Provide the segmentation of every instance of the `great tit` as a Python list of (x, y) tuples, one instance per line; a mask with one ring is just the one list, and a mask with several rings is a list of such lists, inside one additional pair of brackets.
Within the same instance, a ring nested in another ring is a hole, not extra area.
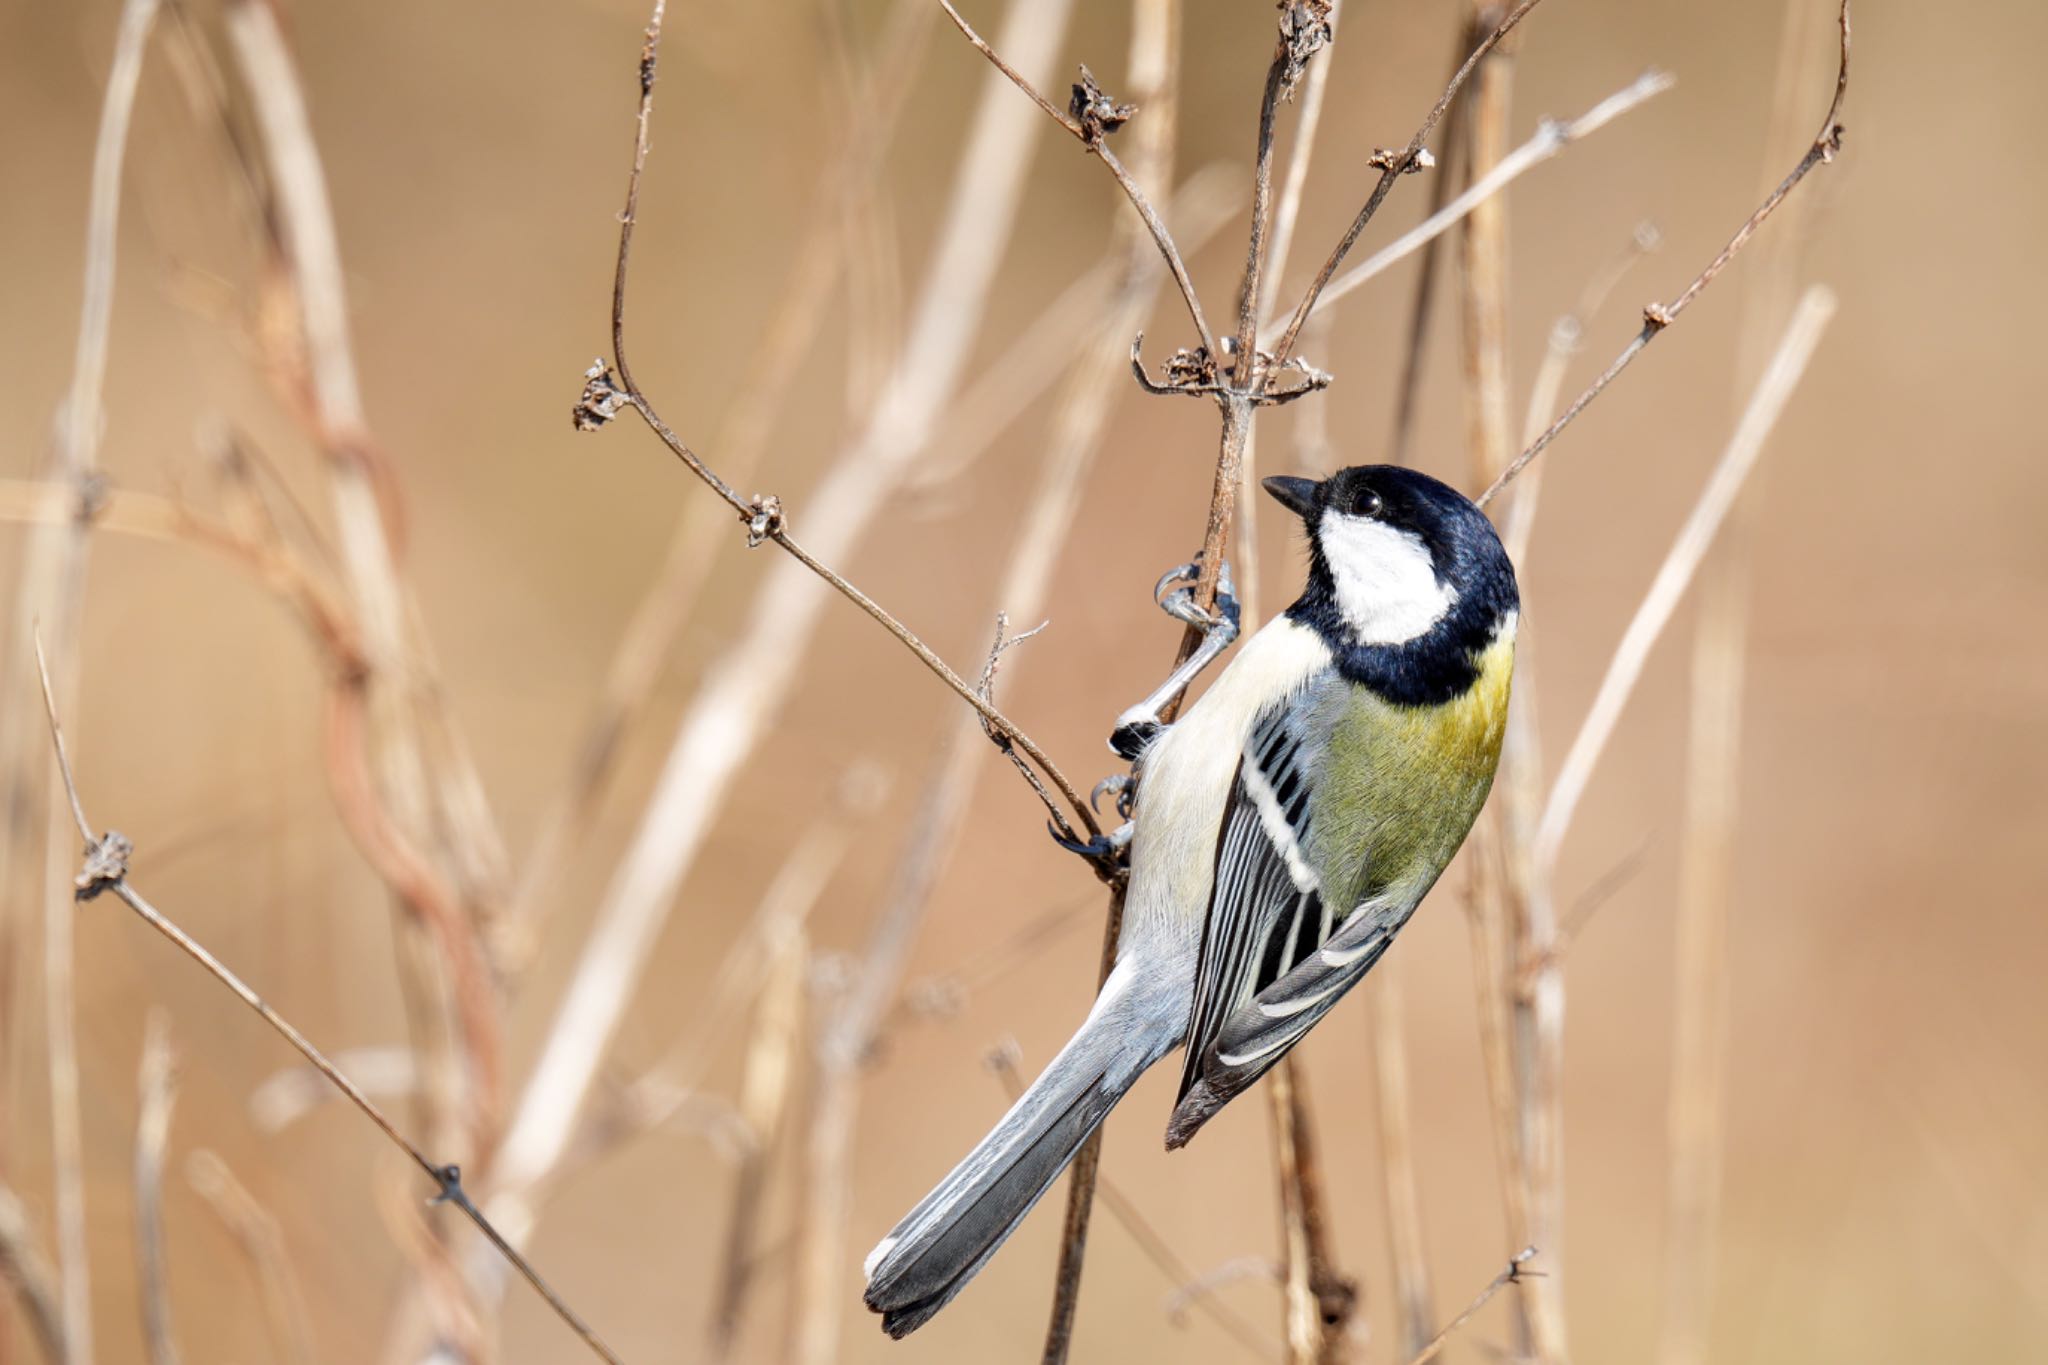
[(1492, 786), (1506, 721), (1519, 602), (1515, 573), (1491, 524), (1472, 502), (1440, 481), (1399, 466), (1359, 466), (1322, 480), (1269, 477), (1263, 487), (1304, 522), (1310, 552), (1307, 586), (1285, 613), (1261, 628), (1179, 722), (1153, 730), (1137, 761), (1126, 909), (1114, 967), (1082, 1027), (990, 1133), (867, 1257), (865, 1301), (893, 1337), (917, 1329), (952, 1299), (1004, 1241), (1142, 1073), (1183, 1042), (1187, 1053), (1165, 1146), (1175, 1149), (1283, 1056), (1377, 962), (1464, 841)]

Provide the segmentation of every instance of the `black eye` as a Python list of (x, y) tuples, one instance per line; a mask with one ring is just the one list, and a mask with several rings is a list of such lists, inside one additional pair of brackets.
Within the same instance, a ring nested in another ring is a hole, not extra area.
[(1366, 490), (1359, 493), (1354, 501), (1353, 510), (1355, 514), (1366, 517), (1378, 517), (1384, 509), (1383, 501), (1380, 495), (1370, 490)]

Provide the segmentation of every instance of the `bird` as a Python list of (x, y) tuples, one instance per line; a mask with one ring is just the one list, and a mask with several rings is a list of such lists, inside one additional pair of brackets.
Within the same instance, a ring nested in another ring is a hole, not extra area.
[[(1520, 602), (1514, 568), (1485, 513), (1446, 483), (1406, 467), (1364, 464), (1321, 479), (1268, 477), (1262, 487), (1303, 522), (1309, 555), (1301, 596), (1246, 641), (1232, 661), (1175, 723), (1160, 722), (1160, 709), (1185, 681), (1186, 669), (1120, 719), (1111, 746), (1134, 760), (1130, 826), (1106, 843), (1129, 842), (1126, 906), (1114, 965), (1079, 1030), (980, 1144), (885, 1236), (865, 1260), (865, 1301), (895, 1338), (916, 1330), (947, 1305), (1000, 1247), (1140, 1075), (1184, 1043), (1186, 1056), (1164, 1143), (1175, 1150), (1286, 1054), (1379, 960), (1464, 842), (1491, 789), (1505, 730)], [(1161, 605), (1211, 629), (1202, 653), (1213, 656), (1235, 633), (1235, 615), (1201, 614), (1185, 587)]]

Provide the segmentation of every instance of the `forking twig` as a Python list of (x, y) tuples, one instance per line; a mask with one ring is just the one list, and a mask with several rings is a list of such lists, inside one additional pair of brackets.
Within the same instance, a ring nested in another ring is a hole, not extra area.
[(34, 643), (47, 719), (60, 775), (85, 851), (83, 868), (76, 879), (75, 900), (83, 902), (109, 892), (225, 986), (327, 1078), (435, 1183), (439, 1191), (434, 1202), (449, 1202), (461, 1210), (596, 1356), (614, 1365), (620, 1360), (596, 1333), (494, 1227), (464, 1191), (458, 1166), (437, 1164), (395, 1126), (383, 1112), (304, 1035), (213, 954), (149, 902), (127, 879), (127, 862), (134, 849), (127, 837), (113, 831), (95, 837), (83, 808), (75, 782), (38, 633)]
[(749, 544), (772, 541), (884, 627), (942, 681), (1002, 733), (1044, 773), (1091, 836), (1101, 832), (1085, 800), (1036, 742), (981, 696), (914, 633), (878, 603), (797, 542), (787, 529), (783, 508), (776, 498), (743, 498), (713, 470), (664, 422), (633, 378), (625, 346), (625, 304), (633, 233), (649, 147), (649, 127), (666, 0), (656, 0), (643, 43), (634, 154), (620, 226), (611, 314), (613, 359), (619, 383), (614, 388), (602, 372), (592, 375), (577, 409), (579, 424), (609, 421), (620, 401), (630, 405), (685, 466), (732, 507), (747, 526)]
[(1381, 166), (1381, 175), (1353, 221), (1325, 261), (1272, 350), (1276, 368), (1286, 363), (1311, 312), (1335, 273), (1400, 176), (1418, 167), (1427, 139), (1475, 68), (1542, 0), (1521, 0), (1478, 45), (1455, 73), (1408, 145), (1398, 152), (1374, 161)]

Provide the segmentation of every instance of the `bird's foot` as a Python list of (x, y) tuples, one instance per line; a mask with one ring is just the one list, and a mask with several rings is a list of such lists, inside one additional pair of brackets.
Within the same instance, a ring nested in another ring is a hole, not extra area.
[(1156, 604), (1169, 615), (1204, 632), (1205, 636), (1221, 632), (1224, 638), (1218, 650), (1226, 647), (1237, 636), (1240, 612), (1228, 559), (1221, 565), (1216, 588), (1214, 609), (1206, 610), (1195, 603), (1194, 593), (1202, 568), (1199, 555), (1195, 560), (1173, 567), (1156, 582), (1153, 594)]
[(1119, 817), (1127, 821), (1131, 818), (1137, 783), (1130, 774), (1118, 774), (1103, 778), (1091, 789), (1089, 800), (1091, 809), (1099, 811), (1099, 801), (1105, 793), (1114, 794), (1114, 807)]
[(1162, 610), (1202, 632), (1201, 642), (1155, 692), (1120, 715), (1108, 743), (1113, 752), (1133, 763), (1167, 726), (1161, 716), (1164, 708), (1234, 641), (1239, 632), (1240, 612), (1227, 559), (1220, 567), (1213, 609), (1204, 609), (1195, 602), (1194, 587), (1200, 572), (1200, 559), (1170, 569), (1155, 585), (1154, 598)]
[(1135, 831), (1134, 823), (1127, 821), (1115, 829), (1084, 841), (1065, 838), (1054, 825), (1048, 824), (1048, 831), (1056, 844), (1095, 863), (1115, 859), (1130, 843)]

